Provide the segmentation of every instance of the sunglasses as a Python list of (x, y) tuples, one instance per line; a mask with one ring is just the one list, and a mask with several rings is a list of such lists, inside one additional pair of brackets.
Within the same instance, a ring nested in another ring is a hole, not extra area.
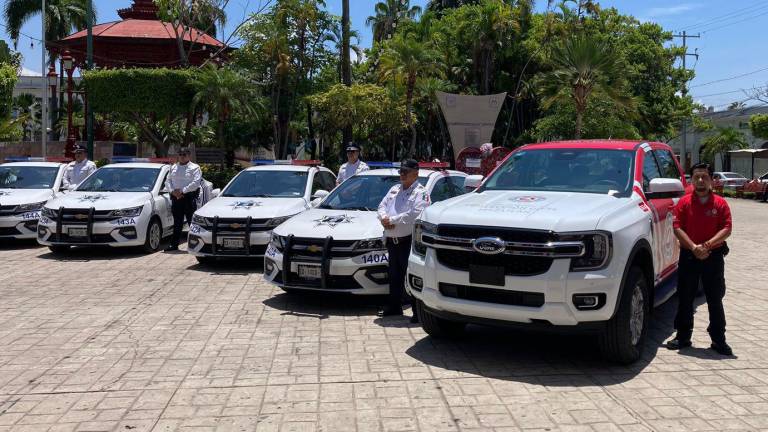
[(400, 175), (401, 175), (407, 174), (416, 170), (409, 168), (400, 168), (398, 171)]

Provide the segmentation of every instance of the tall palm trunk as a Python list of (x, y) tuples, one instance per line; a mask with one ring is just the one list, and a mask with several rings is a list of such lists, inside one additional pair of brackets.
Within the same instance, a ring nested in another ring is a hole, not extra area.
[(412, 117), (413, 101), (413, 97), (416, 80), (416, 75), (412, 73), (408, 75), (407, 86), (407, 95), (406, 93), (407, 105), (406, 113), (407, 117), (406, 120), (412, 135), (411, 140), (408, 157), (414, 157), (416, 148), (417, 134), (414, 122)]
[[(342, 0), (342, 48), (341, 57), (342, 79), (344, 85), (351, 86), (351, 70), (350, 47), (350, 6), (349, 0)], [(342, 146), (346, 146), (352, 139), (352, 127), (348, 126), (343, 129), (343, 141)]]
[(574, 138), (578, 140), (579, 139), (581, 139), (583, 124), (583, 117), (584, 113), (581, 109), (577, 108), (576, 113), (576, 117), (575, 134)]

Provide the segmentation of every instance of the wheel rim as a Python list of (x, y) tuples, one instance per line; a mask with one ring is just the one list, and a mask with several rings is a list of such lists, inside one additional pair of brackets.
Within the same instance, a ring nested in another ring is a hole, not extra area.
[(637, 345), (639, 342), (642, 335), (644, 323), (644, 298), (642, 290), (639, 284), (634, 287), (632, 296), (631, 305), (630, 330), (631, 332), (632, 345)]
[(150, 229), (149, 244), (152, 249), (157, 249), (159, 246), (161, 240), (160, 229), (159, 225), (157, 223), (153, 223)]

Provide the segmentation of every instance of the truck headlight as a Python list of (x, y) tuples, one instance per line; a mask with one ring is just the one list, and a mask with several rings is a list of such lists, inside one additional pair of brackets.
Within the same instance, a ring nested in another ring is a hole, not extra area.
[(271, 242), (276, 249), (281, 252), (283, 251), (285, 243), (284, 237), (281, 236), (273, 232), (271, 236)]
[(288, 215), (290, 216), (286, 216), (273, 218), (267, 221), (266, 225), (269, 227), (274, 228), (278, 226), (289, 219), (295, 215)]
[(112, 212), (112, 217), (136, 217), (140, 215), (142, 211), (144, 206), (143, 205), (136, 207), (116, 210)]
[(589, 232), (587, 233), (581, 233), (558, 235), (559, 240), (568, 241), (581, 241), (584, 245), (584, 255), (576, 258), (571, 258), (571, 271), (582, 271), (599, 270), (607, 267), (610, 261), (612, 249), (612, 238), (610, 234), (605, 232)]
[(46, 201), (41, 202), (25, 204), (24, 204), (17, 206), (16, 211), (19, 212), (29, 212), (38, 211), (42, 209)]
[(41, 213), (42, 216), (52, 219), (56, 219), (57, 217), (57, 211), (46, 207), (43, 207)]
[(372, 251), (382, 250), (386, 248), (384, 242), (382, 238), (374, 238), (370, 239), (360, 240), (356, 242), (354, 248), (355, 252), (359, 252)]
[(412, 251), (417, 255), (422, 256), (422, 257), (426, 255), (427, 245), (423, 240), (423, 236), (426, 234), (437, 235), (437, 226), (433, 224), (419, 220), (415, 224), (414, 230)]
[(195, 224), (199, 225), (203, 227), (209, 227), (213, 224), (211, 219), (200, 216), (196, 214), (193, 214), (192, 221), (193, 224)]

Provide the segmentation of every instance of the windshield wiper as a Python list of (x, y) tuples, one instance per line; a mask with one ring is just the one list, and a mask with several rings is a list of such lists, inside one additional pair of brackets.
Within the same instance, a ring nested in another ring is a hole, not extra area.
[(268, 198), (273, 197), (273, 195), (265, 194), (255, 194), (257, 195), (252, 195), (252, 197), (257, 198)]

